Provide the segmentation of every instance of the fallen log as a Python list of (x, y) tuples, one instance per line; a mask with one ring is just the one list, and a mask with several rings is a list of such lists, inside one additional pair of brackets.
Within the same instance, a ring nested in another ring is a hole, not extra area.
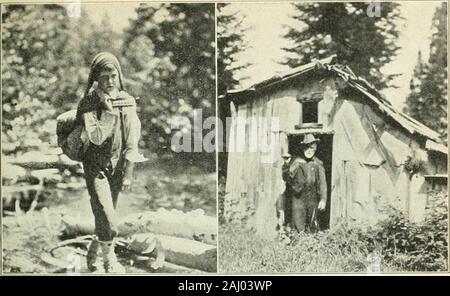
[(197, 274), (201, 273), (205, 273), (205, 271), (200, 270), (186, 267), (175, 264), (168, 262), (164, 262), (162, 267), (159, 269), (158, 269), (157, 273), (193, 273)]
[[(154, 259), (146, 257), (147, 258), (140, 258), (137, 256), (132, 256), (125, 261), (132, 263), (130, 265), (124, 264), (127, 273), (140, 273), (144, 272), (153, 273), (178, 273), (201, 274), (206, 272), (204, 271), (190, 268), (172, 263), (168, 262), (164, 262), (161, 268), (155, 270), (150, 267), (151, 263)], [(48, 273), (67, 273), (73, 270), (73, 262), (67, 260), (67, 257), (60, 257), (60, 258), (52, 256), (49, 254), (45, 253), (41, 256), (41, 260), (47, 264), (55, 268), (47, 269)], [(86, 267), (86, 263), (84, 257), (81, 261), (82, 265), (80, 269), (80, 273), (91, 273)]]
[(125, 259), (119, 259), (124, 266), (127, 273), (140, 273), (144, 272), (149, 273), (175, 273), (180, 274), (184, 273), (195, 274), (203, 274), (208, 272), (191, 268), (190, 268), (172, 263), (166, 261), (162, 263), (161, 267), (155, 270), (155, 269), (151, 267), (155, 259), (153, 258), (142, 256), (135, 255)]
[(138, 233), (126, 239), (118, 239), (117, 248), (125, 254), (130, 251), (135, 255), (142, 255), (150, 257), (156, 257), (156, 261), (150, 261), (153, 269), (158, 270), (162, 267), (165, 261), (192, 269), (202, 270), (208, 272), (217, 272), (217, 247), (193, 240), (165, 235), (156, 235), (152, 233)]
[(12, 157), (9, 157), (5, 160), (14, 165), (17, 165), (26, 169), (36, 170), (43, 169), (48, 169), (55, 168), (61, 170), (67, 169), (74, 173), (80, 173), (81, 169), (81, 164), (78, 162), (70, 160), (67, 156), (63, 155), (49, 154), (39, 151), (31, 151), (23, 154)]
[(25, 169), (21, 167), (16, 165), (12, 165), (6, 162), (1, 166), (2, 181), (2, 185), (6, 185), (5, 183), (13, 184), (18, 181), (17, 180), (26, 176), (26, 171)]
[[(197, 210), (185, 213), (177, 210), (173, 210), (169, 211), (165, 209), (160, 209), (155, 212), (151, 211), (135, 214), (130, 214), (120, 218), (118, 228), (120, 236), (128, 236), (133, 234), (151, 232), (157, 234), (163, 234), (172, 236), (185, 238), (202, 242), (213, 245), (217, 245), (217, 219), (214, 217), (206, 216), (202, 210)], [(83, 219), (66, 216), (62, 218), (63, 229), (60, 236), (65, 239), (94, 233), (94, 224), (93, 217)]]
[[(5, 172), (5, 176), (3, 176), (2, 185), (12, 187), (23, 187), (28, 185), (49, 184), (56, 184), (63, 181), (63, 177), (58, 169), (53, 168), (51, 169), (27, 170), (19, 166), (14, 165), (6, 164)], [(3, 166), (2, 171), (3, 173)]]
[[(193, 273), (194, 272), (215, 272), (217, 269), (217, 251), (216, 247), (195, 241), (163, 235), (156, 235), (152, 233), (140, 233), (127, 238), (117, 238), (116, 251), (121, 262), (126, 263), (131, 266), (135, 266), (142, 267), (151, 272), (172, 272), (177, 271)], [(78, 270), (83, 269), (86, 264), (81, 262), (80, 256), (86, 256), (86, 251), (71, 246), (83, 246), (85, 250), (93, 237), (89, 235), (63, 241), (50, 250), (51, 257), (59, 260), (76, 259), (79, 263)], [(52, 260), (48, 255), (44, 260), (51, 264), (61, 267), (61, 261)]]
[(194, 269), (202, 270), (208, 272), (217, 272), (217, 248), (213, 246), (196, 241), (186, 239), (177, 237), (173, 237), (165, 235), (157, 235), (158, 240), (161, 242), (165, 255), (165, 260), (172, 263)]
[[(66, 258), (62, 259), (51, 256), (50, 254), (45, 253), (41, 255), (40, 259), (47, 264), (51, 266), (56, 267), (56, 269), (50, 269), (48, 273), (57, 273), (68, 272), (72, 268), (73, 264), (67, 260), (65, 260)], [(86, 268), (80, 272), (87, 272)]]
[(192, 269), (196, 269), (208, 272), (213, 272), (217, 271), (217, 247), (193, 240), (165, 235), (156, 235), (152, 233), (141, 233), (133, 235), (129, 238), (119, 240), (116, 247), (125, 254), (128, 250), (135, 254), (152, 257), (156, 257), (156, 264), (151, 268), (160, 269), (165, 261)]
[(59, 170), (54, 168), (49, 169), (35, 170), (30, 172), (30, 175), (35, 178), (39, 180), (45, 180), (46, 182), (57, 183), (61, 182), (63, 181), (63, 177), (61, 175)]
[(42, 190), (43, 186), (39, 184), (35, 185), (28, 185), (10, 186), (2, 186), (2, 192), (4, 196), (8, 196), (13, 193), (28, 191), (32, 190), (37, 191)]
[(77, 190), (84, 189), (86, 186), (85, 182), (78, 182), (62, 183), (62, 182), (56, 184), (56, 188), (64, 190)]
[(13, 209), (18, 210), (18, 203), (23, 200), (26, 200), (30, 203), (37, 199), (38, 195), (43, 191), (43, 187), (40, 183), (36, 185), (32, 185), (10, 186), (2, 186), (2, 206), (3, 210), (8, 210)]
[(152, 233), (141, 233), (136, 234), (125, 240), (119, 240), (116, 247), (119, 254), (122, 254), (122, 257), (132, 258), (136, 262), (140, 261), (140, 265), (144, 264), (157, 272), (172, 272), (170, 267), (178, 269), (182, 268), (184, 271), (193, 272), (197, 271), (204, 272), (217, 272), (217, 247), (196, 241), (165, 235), (156, 235)]

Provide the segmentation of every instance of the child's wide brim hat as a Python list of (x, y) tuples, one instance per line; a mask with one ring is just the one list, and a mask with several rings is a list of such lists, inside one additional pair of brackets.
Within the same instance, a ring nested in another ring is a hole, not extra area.
[(301, 144), (306, 145), (313, 144), (311, 143), (319, 142), (320, 140), (316, 138), (315, 138), (313, 134), (306, 134), (304, 137), (304, 138), (301, 143)]
[(91, 64), (87, 87), (85, 93), (85, 97), (88, 94), (94, 82), (97, 78), (99, 71), (104, 68), (108, 65), (113, 65), (117, 71), (119, 76), (120, 90), (122, 91), (124, 90), (123, 79), (122, 71), (118, 59), (112, 53), (106, 52), (99, 52), (93, 59)]

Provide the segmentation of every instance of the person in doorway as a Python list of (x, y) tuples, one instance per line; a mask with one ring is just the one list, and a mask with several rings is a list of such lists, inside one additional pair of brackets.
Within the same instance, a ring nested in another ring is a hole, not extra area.
[(295, 229), (299, 232), (308, 231), (318, 231), (317, 212), (325, 210), (327, 198), (327, 187), (324, 167), (322, 161), (315, 156), (318, 140), (311, 134), (306, 134), (301, 144), (301, 154), (295, 157), (288, 163), (283, 166), (283, 178), (285, 181), (291, 203), (291, 227)]
[(117, 219), (115, 210), (118, 202), (119, 194), (122, 190), (129, 190), (131, 185), (134, 163), (147, 160), (138, 151), (138, 143), (141, 131), (141, 124), (136, 112), (136, 106), (135, 99), (124, 91), (122, 71), (118, 60), (112, 53), (102, 52), (95, 56), (91, 64), (87, 87), (84, 96), (78, 105), (76, 122), (84, 127), (81, 136), (83, 144), (83, 167), (92, 210), (95, 218), (95, 231), (96, 237), (88, 248), (87, 261), (88, 269), (92, 271), (100, 270), (96, 263), (98, 254), (101, 249), (104, 271), (108, 273), (125, 273), (124, 267), (118, 263), (114, 250), (114, 240), (118, 233), (117, 228)]

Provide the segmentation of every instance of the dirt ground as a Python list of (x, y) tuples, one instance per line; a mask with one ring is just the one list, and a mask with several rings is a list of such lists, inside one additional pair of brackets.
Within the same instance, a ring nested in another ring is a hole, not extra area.
[[(55, 273), (66, 272), (60, 267), (47, 263), (42, 256), (49, 256), (49, 250), (60, 241), (58, 237), (62, 227), (61, 222), (61, 216), (68, 215), (74, 217), (88, 218), (92, 217), (87, 190), (83, 189), (74, 191), (54, 189), (50, 191), (44, 203), (46, 207), (41, 207), (37, 210), (20, 215), (3, 214), (2, 220), (3, 268), (3, 273)], [(134, 188), (132, 192), (121, 194), (117, 210), (119, 216), (162, 208), (188, 211), (201, 208), (208, 215), (216, 217), (216, 179), (214, 173), (207, 173), (195, 168), (176, 170), (153, 163), (139, 168), (135, 172)], [(122, 262), (130, 273), (149, 272), (149, 270), (132, 266), (130, 262)]]

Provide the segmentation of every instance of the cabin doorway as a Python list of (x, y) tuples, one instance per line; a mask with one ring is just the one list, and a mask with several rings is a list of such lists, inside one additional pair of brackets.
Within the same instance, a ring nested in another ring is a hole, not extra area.
[[(331, 195), (332, 166), (333, 137), (333, 134), (329, 133), (313, 133), (315, 137), (319, 139), (315, 156), (322, 161), (324, 166), (327, 185), (327, 203), (325, 211), (318, 212), (317, 217), (321, 231), (330, 228)], [(292, 134), (288, 136), (288, 150), (293, 157), (302, 155), (302, 145), (300, 144), (303, 139), (304, 134)], [(286, 212), (290, 211), (290, 209), (285, 209)], [(289, 203), (286, 204), (289, 206)]]

